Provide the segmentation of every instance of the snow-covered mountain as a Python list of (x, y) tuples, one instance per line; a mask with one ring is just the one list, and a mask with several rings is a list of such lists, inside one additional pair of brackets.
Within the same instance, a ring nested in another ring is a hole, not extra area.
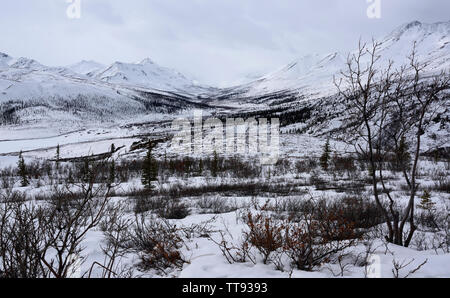
[[(94, 61), (84, 61), (65, 67), (49, 67), (41, 64), (33, 59), (23, 58), (14, 58), (6, 54), (0, 53), (0, 78), (4, 80), (10, 78), (12, 72), (17, 82), (26, 82), (34, 80), (29, 72), (41, 76), (49, 75), (53, 77), (56, 75), (71, 79), (81, 83), (87, 83), (97, 85), (103, 85), (114, 90), (119, 87), (136, 88), (155, 91), (170, 92), (178, 92), (184, 95), (196, 95), (204, 92), (209, 87), (198, 86), (194, 81), (187, 78), (177, 71), (162, 67), (147, 59), (137, 64), (117, 62), (107, 67)], [(19, 79), (21, 73), (29, 75)], [(3, 89), (3, 98), (8, 96)], [(39, 83), (43, 80), (35, 80)], [(35, 94), (37, 98), (41, 94)]]
[(0, 52), (0, 69), (4, 69), (9, 67), (9, 64), (12, 59), (9, 55)]
[[(273, 93), (287, 92), (305, 96), (309, 99), (331, 95), (337, 91), (333, 83), (333, 76), (337, 75), (345, 66), (347, 59), (347, 54), (334, 52), (324, 56), (316, 55), (309, 55), (301, 58), (278, 70), (250, 83), (223, 91), (221, 98), (238, 97), (258, 97)], [(381, 55), (380, 66), (387, 65), (389, 60), (395, 61), (395, 66), (399, 66), (406, 62), (407, 57), (411, 52), (414, 42), (417, 42), (417, 55), (420, 61), (429, 63), (428, 71), (450, 70), (450, 21), (431, 24), (426, 24), (415, 21), (401, 26), (385, 37), (379, 40), (381, 44), (379, 54)]]
[(88, 61), (84, 60), (74, 64), (66, 67), (69, 69), (78, 74), (86, 75), (89, 76), (93, 76), (99, 71), (105, 68), (105, 66), (104, 65), (94, 61)]
[[(336, 95), (336, 90), (332, 78), (345, 68), (347, 54), (334, 52), (327, 55), (311, 55), (305, 56), (276, 71), (251, 82), (236, 87), (219, 90), (198, 85), (191, 79), (174, 70), (159, 66), (148, 58), (138, 63), (127, 63), (117, 62), (107, 67), (92, 61), (85, 61), (66, 67), (48, 67), (34, 60), (26, 58), (15, 58), (0, 52), (0, 121), (11, 124), (16, 118), (32, 120), (40, 119), (69, 118), (112, 119), (151, 112), (168, 112), (198, 105), (204, 100), (212, 103), (211, 98), (244, 100), (254, 108), (260, 108), (270, 104), (297, 102), (301, 100), (311, 100)], [(429, 63), (428, 68), (430, 72), (450, 69), (450, 22), (427, 24), (412, 22), (398, 28), (380, 40), (381, 46), (381, 66), (391, 60), (398, 66), (404, 63), (412, 48), (414, 42), (417, 42), (417, 55), (420, 60)], [(222, 105), (231, 106), (233, 102), (222, 101)], [(240, 105), (244, 110), (247, 105)]]
[(95, 74), (95, 78), (104, 82), (126, 86), (137, 86), (145, 88), (150, 88), (160, 90), (179, 92), (190, 92), (195, 93), (200, 89), (193, 80), (188, 78), (175, 70), (159, 66), (150, 59), (147, 58), (138, 63), (128, 63), (116, 62)]
[[(190, 99), (196, 99), (196, 94), (190, 92), (202, 93), (208, 90), (201, 87), (189, 85), (189, 81), (180, 74), (169, 75), (165, 69), (152, 64), (147, 60), (139, 64), (119, 68), (122, 72), (113, 73), (119, 63), (101, 71), (98, 70), (100, 65), (94, 62), (83, 61), (70, 67), (48, 67), (34, 60), (26, 58), (14, 58), (6, 54), (0, 53), (0, 124), (29, 123), (58, 120), (89, 121), (113, 121), (153, 112), (166, 113), (198, 105)], [(128, 79), (127, 84), (119, 79), (119, 73)], [(139, 68), (146, 71), (146, 75), (139, 76)]]

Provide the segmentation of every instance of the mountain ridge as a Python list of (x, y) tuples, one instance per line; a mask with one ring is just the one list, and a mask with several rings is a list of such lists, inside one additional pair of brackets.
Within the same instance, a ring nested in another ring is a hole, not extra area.
[[(84, 61), (65, 67), (49, 67), (29, 58), (15, 58), (0, 52), (0, 112), (13, 110), (16, 114), (22, 105), (23, 110), (42, 109), (64, 111), (78, 116), (84, 113), (92, 113), (92, 119), (96, 118), (95, 113), (100, 113), (99, 118), (109, 115), (112, 120), (116, 117), (127, 117), (135, 113), (144, 114), (150, 111), (163, 113), (187, 108), (200, 104), (213, 104), (217, 107), (224, 106), (223, 101), (228, 100), (227, 105), (244, 109), (249, 106), (239, 104), (245, 102), (256, 108), (262, 108), (282, 102), (310, 100), (332, 96), (337, 92), (332, 80), (345, 66), (347, 56), (339, 52), (332, 52), (324, 55), (312, 54), (301, 57), (281, 68), (248, 83), (233, 87), (220, 89), (199, 85), (193, 80), (175, 70), (160, 66), (148, 57), (136, 63), (115, 62), (108, 66), (92, 61)], [(430, 72), (450, 69), (450, 21), (428, 24), (415, 21), (401, 25), (379, 40), (382, 59), (380, 66), (391, 60), (395, 61), (397, 66), (403, 63), (410, 52), (414, 41), (418, 43), (417, 50), (419, 60), (428, 62), (428, 68)], [(32, 120), (36, 113), (28, 114), (22, 111)]]
[[(331, 95), (336, 92), (333, 82), (333, 77), (346, 67), (347, 55), (339, 52), (332, 52), (324, 55), (313, 54), (296, 59), (279, 70), (269, 74), (243, 85), (224, 89), (218, 98), (240, 99), (245, 98), (256, 98), (272, 93), (288, 92), (289, 94), (293, 93), (300, 97), (318, 98)], [(376, 40), (380, 43), (380, 53), (384, 59), (379, 63), (381, 67), (386, 66), (389, 60), (396, 61), (395, 66), (400, 67), (411, 53), (415, 41), (417, 45), (417, 51), (419, 60), (428, 64), (428, 71), (433, 72), (450, 69), (450, 21), (429, 24), (413, 21), (400, 26), (385, 36)]]

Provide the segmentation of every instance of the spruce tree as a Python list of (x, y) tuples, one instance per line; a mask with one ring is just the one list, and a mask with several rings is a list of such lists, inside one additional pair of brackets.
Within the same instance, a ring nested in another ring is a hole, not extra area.
[(56, 169), (59, 169), (60, 153), (60, 145), (58, 144), (56, 148), (55, 159), (56, 165)]
[(89, 183), (91, 179), (90, 167), (89, 163), (89, 159), (86, 157), (84, 160), (83, 167), (82, 165), (81, 172), (81, 178), (82, 182), (87, 183)]
[(164, 156), (164, 170), (167, 170), (168, 164), (167, 151), (165, 151)]
[(70, 167), (68, 171), (67, 181), (70, 185), (71, 184), (75, 183), (75, 181), (73, 177), (72, 169)]
[(204, 166), (203, 163), (203, 159), (200, 159), (199, 164), (199, 175), (202, 175), (203, 174), (203, 170)]
[(410, 169), (411, 156), (409, 152), (409, 146), (404, 136), (402, 136), (398, 147), (395, 152), (397, 161), (397, 168), (400, 170), (404, 170), (406, 171)]
[(153, 157), (152, 152), (154, 145), (150, 143), (147, 152), (147, 154), (144, 160), (143, 165), (142, 173), (142, 177), (141, 181), (145, 188), (150, 190), (153, 189), (152, 181), (157, 181), (158, 171), (158, 165), (156, 161)]
[(115, 179), (115, 162), (113, 159), (110, 166), (110, 168), (108, 182), (108, 187), (111, 187), (113, 183), (114, 185)]
[(18, 167), (18, 173), (21, 178), (21, 186), (24, 187), (28, 186), (29, 184), (28, 175), (25, 162), (23, 157), (22, 154), (22, 150), (19, 154)]
[(111, 145), (110, 153), (113, 154), (115, 153), (116, 149), (114, 143)]
[(326, 171), (327, 171), (329, 167), (330, 153), (331, 153), (329, 140), (328, 138), (324, 146), (322, 155), (320, 158), (320, 164), (323, 170)]
[(218, 172), (219, 168), (219, 162), (218, 155), (216, 151), (214, 151), (213, 158), (211, 166), (211, 174), (213, 177), (217, 177)]
[(367, 169), (368, 173), (369, 178), (370, 177), (374, 177), (376, 171), (376, 167), (374, 170), (373, 167), (369, 164)]
[(184, 169), (185, 173), (189, 175), (191, 172), (191, 166), (192, 168), (191, 160), (187, 157), (186, 157), (183, 162), (184, 166)]
[(434, 208), (435, 204), (431, 199), (431, 195), (429, 191), (427, 190), (426, 189), (421, 197), (421, 201), (418, 206), (418, 208), (428, 211), (432, 211)]

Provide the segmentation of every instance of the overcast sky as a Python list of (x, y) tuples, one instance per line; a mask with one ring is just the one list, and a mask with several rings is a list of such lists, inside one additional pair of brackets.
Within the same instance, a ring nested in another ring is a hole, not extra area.
[(334, 51), (347, 51), (355, 48), (359, 37), (367, 38), (384, 36), (400, 25), (415, 20), (428, 22), (449, 21), (450, 0), (381, 0), (381, 19), (369, 19), (366, 12), (369, 5), (365, 0), (81, 0), (81, 19), (69, 19), (65, 13), (69, 4), (64, 0), (2, 0), (0, 8), (0, 51), (16, 57), (23, 56), (33, 58), (47, 65), (67, 65), (83, 60), (95, 60), (106, 65), (115, 61), (136, 62), (148, 57), (163, 66), (174, 68), (195, 78), (201, 82), (218, 86), (230, 85), (249, 75), (256, 75), (275, 70), (297, 58), (310, 53), (328, 53)]

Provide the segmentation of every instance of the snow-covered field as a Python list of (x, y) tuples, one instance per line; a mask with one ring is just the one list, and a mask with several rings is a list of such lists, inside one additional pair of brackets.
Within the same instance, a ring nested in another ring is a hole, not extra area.
[[(77, 261), (69, 268), (72, 276), (107, 277), (257, 278), (344, 277), (450, 277), (450, 208), (449, 113), (448, 86), (433, 95), (436, 99), (424, 115), (426, 130), (421, 139), (417, 181), (418, 189), (413, 202), (417, 229), (408, 248), (385, 242), (387, 223), (375, 201), (377, 191), (387, 207), (389, 194), (395, 199), (391, 211), (404, 210), (410, 199), (411, 184), (401, 171), (407, 168), (403, 163), (408, 152), (399, 152), (401, 146), (386, 145), (382, 174), (384, 184), (372, 180), (367, 156), (355, 153), (355, 129), (352, 136), (346, 128), (354, 128), (357, 115), (348, 114), (348, 107), (336, 89), (333, 79), (345, 66), (347, 59), (342, 53), (306, 56), (277, 71), (243, 85), (220, 90), (200, 85), (177, 71), (156, 65), (149, 58), (137, 63), (116, 62), (107, 67), (92, 61), (85, 61), (66, 67), (49, 67), (29, 58), (15, 58), (0, 52), (0, 224), (8, 227), (12, 241), (27, 242), (37, 225), (38, 237), (52, 227), (70, 238), (80, 233), (72, 251), (61, 252), (60, 258)], [(172, 150), (172, 120), (181, 118), (190, 120), (194, 110), (202, 109), (204, 117), (235, 118), (281, 118), (280, 148), (270, 147), (270, 153), (280, 152), (276, 165), (262, 165), (259, 153), (250, 149), (244, 154), (189, 152), (199, 144), (186, 142), (184, 154)], [(427, 24), (413, 22), (400, 27), (379, 41), (381, 59), (375, 67), (385, 67), (391, 59), (398, 68), (410, 53), (412, 42), (417, 41), (417, 58), (428, 65), (422, 82), (427, 92), (429, 76), (449, 69), (450, 22)], [(49, 244), (39, 262), (55, 265), (59, 238)], [(84, 212), (82, 217), (65, 224), (65, 214), (75, 211)], [(400, 127), (397, 114), (383, 110), (383, 117)], [(416, 137), (415, 123), (403, 131), (402, 137)], [(380, 140), (391, 132), (384, 125), (380, 129)], [(39, 215), (50, 213), (55, 222), (47, 222)], [(32, 217), (31, 223), (18, 216), (26, 211)], [(72, 233), (67, 231), (73, 222), (82, 222)], [(415, 225), (406, 222), (404, 228), (406, 233)], [(25, 251), (5, 241), (7, 248)], [(2, 266), (8, 262), (0, 262), (0, 277), (4, 274)], [(84, 233), (79, 232), (85, 225), (91, 227)], [(36, 249), (41, 247), (31, 242), (31, 250)], [(313, 256), (326, 251), (315, 261)], [(416, 107), (407, 107), (408, 115)], [(324, 150), (328, 155), (323, 166)], [(105, 205), (94, 205), (104, 199)]]
[[(442, 248), (432, 248), (434, 232), (426, 230), (417, 232), (417, 236), (429, 239), (429, 244), (418, 247), (414, 241), (409, 249), (385, 243), (379, 238), (366, 238), (347, 250), (341, 264), (336, 261), (326, 262), (310, 271), (297, 270), (286, 257), (282, 257), (283, 269), (273, 263), (263, 264), (261, 255), (253, 248), (254, 261), (229, 263), (219, 246), (223, 234), (233, 245), (238, 245), (248, 228), (245, 218), (247, 212), (258, 213), (264, 205), (277, 205), (284, 201), (305, 201), (312, 197), (330, 201), (351, 196), (372, 199), (370, 183), (356, 190), (347, 192), (339, 189), (367, 176), (367, 171), (361, 170), (326, 173), (316, 166), (307, 172), (297, 172), (295, 162), (319, 158), (326, 139), (312, 136), (284, 133), (281, 137), (280, 160), (289, 162), (286, 170), (281, 171), (274, 167), (270, 175), (266, 170), (252, 178), (237, 178), (230, 174), (213, 178), (209, 174), (166, 177), (157, 183), (157, 189), (169, 189), (173, 187), (202, 187), (214, 185), (232, 185), (240, 183), (262, 183), (272, 185), (292, 184), (294, 188), (291, 195), (271, 193), (263, 193), (250, 196), (217, 192), (178, 198), (190, 212), (183, 219), (171, 219), (167, 221), (176, 226), (179, 231), (191, 231), (189, 235), (184, 234), (179, 250), (184, 261), (181, 267), (167, 268), (163, 271), (151, 269), (143, 270), (140, 266), (140, 253), (129, 252), (118, 260), (117, 268), (127, 268), (132, 276), (159, 277), (219, 278), (270, 277), (280, 278), (321, 277), (393, 277), (395, 264), (403, 268), (398, 271), (399, 278), (409, 274), (413, 277), (450, 277), (450, 254)], [(161, 127), (148, 127), (132, 126), (127, 128), (108, 127), (77, 131), (61, 135), (42, 134), (33, 136), (24, 131), (20, 135), (12, 134), (3, 138), (1, 146), (0, 168), (17, 167), (17, 153), (23, 151), (27, 163), (37, 160), (43, 161), (55, 157), (56, 144), (60, 144), (60, 158), (72, 158), (108, 152), (112, 144), (121, 149), (114, 156), (118, 165), (123, 160), (141, 159), (147, 154), (145, 150), (130, 151), (130, 145), (143, 139), (142, 132), (146, 130), (148, 136), (161, 134)], [(85, 248), (81, 254), (84, 259), (79, 273), (88, 274), (94, 261), (103, 264), (105, 256), (102, 250), (106, 243), (104, 234), (98, 227), (88, 232), (81, 245)], [(136, 177), (118, 185), (111, 200), (115, 203), (121, 202), (126, 210), (124, 216), (132, 221), (136, 220), (134, 213), (136, 199), (129, 193), (143, 188), (140, 178)], [(433, 187), (436, 177), (449, 174), (448, 163), (423, 160), (420, 169), (420, 185)], [(26, 194), (29, 198), (51, 192), (54, 186), (47, 185), (46, 179), (31, 182), (31, 186), (21, 188), (18, 178), (13, 189)], [(432, 190), (432, 199), (438, 210), (450, 210), (450, 197), (449, 193)], [(402, 204), (407, 204), (408, 197), (399, 189), (402, 182), (400, 173), (390, 173), (389, 186), (399, 190), (395, 192)], [(331, 140), (332, 152), (346, 155), (350, 151), (347, 144)], [(158, 144), (154, 154), (162, 160), (169, 147), (169, 143)], [(208, 200), (216, 200), (224, 204), (219, 211), (207, 208)], [(318, 178), (335, 186), (323, 189), (313, 183)], [(98, 266), (94, 266), (90, 276), (101, 276), (105, 272)], [(368, 256), (374, 263), (370, 266), (362, 265)], [(158, 217), (151, 210), (145, 213), (147, 218)], [(416, 204), (420, 204), (420, 198), (416, 198)]]

